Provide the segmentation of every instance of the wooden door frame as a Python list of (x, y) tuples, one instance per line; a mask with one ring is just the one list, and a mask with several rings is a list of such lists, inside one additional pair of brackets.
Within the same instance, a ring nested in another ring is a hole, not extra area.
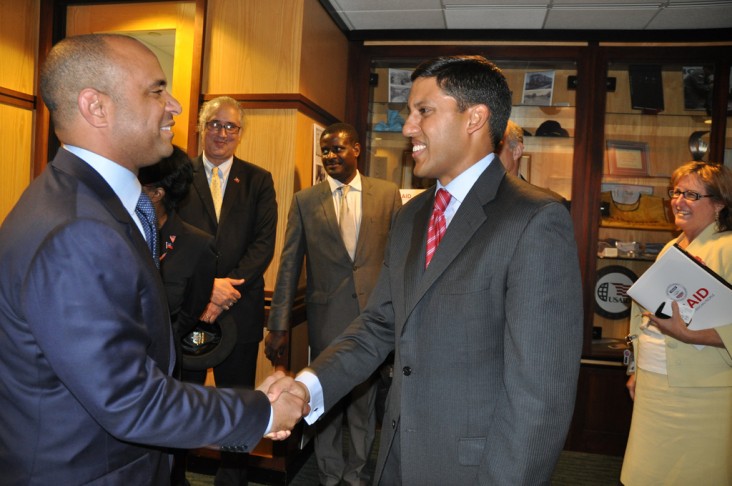
[[(66, 15), (68, 6), (109, 4), (109, 0), (41, 0), (40, 13), (38, 56), (37, 66), (42, 66), (54, 44), (66, 36)], [(200, 99), (207, 4), (209, 0), (117, 0), (118, 4), (145, 3), (156, 1), (192, 1), (195, 5), (195, 12), (193, 38), (193, 52), (189, 106), (190, 114), (198, 113)], [(33, 177), (37, 177), (45, 168), (48, 162), (60, 145), (55, 135), (51, 133), (50, 113), (40, 95), (39, 80), (40, 69), (36, 69), (36, 106), (34, 146)], [(197, 151), (196, 122), (197, 116), (189, 116), (187, 152), (192, 155)]]

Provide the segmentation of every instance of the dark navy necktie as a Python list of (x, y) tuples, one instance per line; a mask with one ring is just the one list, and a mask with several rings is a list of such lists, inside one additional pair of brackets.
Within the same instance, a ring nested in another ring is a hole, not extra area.
[(157, 221), (155, 209), (151, 201), (145, 193), (141, 191), (141, 193), (136, 206), (135, 211), (141, 222), (147, 243), (151, 251), (155, 265), (159, 268)]

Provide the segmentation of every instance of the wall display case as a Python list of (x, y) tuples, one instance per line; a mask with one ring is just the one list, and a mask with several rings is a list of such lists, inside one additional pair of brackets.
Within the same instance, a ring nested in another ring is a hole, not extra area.
[[(390, 69), (411, 70), (421, 61), (441, 55), (481, 54), (503, 68), (513, 92), (512, 119), (533, 135), (524, 137), (526, 178), (533, 184), (549, 188), (570, 200), (583, 281), (583, 300), (585, 312), (582, 363), (574, 420), (564, 448), (588, 452), (623, 455), (633, 406), (624, 385), (627, 377), (622, 361), (630, 314), (623, 291), (652, 264), (659, 249), (677, 233), (668, 202), (669, 177), (675, 168), (695, 157), (732, 165), (732, 105), (729, 82), (732, 52), (727, 46), (665, 46), (574, 43), (570, 45), (551, 45), (540, 49), (523, 45), (362, 45), (352, 51), (346, 120), (355, 125), (367, 147), (359, 168), (369, 175), (392, 180), (404, 188), (419, 188), (432, 183), (416, 179), (411, 172), (408, 141), (401, 135), (400, 118), (406, 119), (406, 104), (390, 96)], [(535, 134), (546, 121), (557, 121), (566, 136), (544, 137)], [(597, 313), (596, 296), (599, 292), (619, 300), (620, 309), (614, 306)], [(702, 95), (691, 93), (689, 75), (696, 76)], [(551, 84), (549, 97), (540, 90)]]
[[(571, 200), (576, 104), (575, 90), (570, 87), (569, 78), (576, 79), (577, 69), (574, 61), (524, 61), (492, 59), (503, 70), (513, 94), (511, 119), (524, 129), (524, 153), (521, 163), (520, 175), (533, 184), (551, 189), (567, 199)], [(408, 76), (422, 59), (376, 60), (371, 61), (371, 84), (365, 147), (366, 175), (393, 181), (402, 189), (423, 189), (432, 185), (435, 181), (422, 179), (413, 175), (413, 162), (409, 140), (400, 133), (408, 114), (406, 97), (402, 94), (405, 86), (408, 95)], [(550, 79), (537, 89), (535, 78)]]
[[(632, 282), (651, 265), (662, 246), (677, 234), (667, 193), (671, 175), (675, 168), (692, 159), (709, 161), (708, 136), (712, 129), (711, 105), (714, 74), (714, 65), (695, 66), (695, 60), (667, 62), (650, 61), (612, 62), (608, 64), (608, 77), (615, 79), (616, 90), (606, 94), (605, 125), (605, 153), (601, 186), (601, 217), (598, 235), (597, 283), (595, 287), (595, 311), (593, 326), (601, 329), (603, 337), (622, 338), (628, 333), (629, 313), (608, 316), (602, 309), (616, 304), (630, 308), (630, 300), (625, 294), (628, 280), (618, 277), (602, 280), (602, 270), (614, 265), (629, 270)], [(645, 85), (638, 86), (639, 66), (643, 68), (640, 75), (646, 77)]]

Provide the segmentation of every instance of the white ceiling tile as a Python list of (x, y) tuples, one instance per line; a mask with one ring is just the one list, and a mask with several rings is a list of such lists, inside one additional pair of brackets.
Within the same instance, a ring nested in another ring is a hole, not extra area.
[(684, 8), (678, 7), (662, 9), (649, 25), (648, 29), (678, 29), (701, 28), (709, 29), (714, 28), (732, 28), (732, 3), (728, 6), (722, 6), (699, 8)]
[(343, 13), (355, 30), (390, 29), (446, 29), (443, 14), (441, 10), (433, 10), (425, 11), (421, 10), (405, 11), (393, 11), (347, 12)]
[(442, 4), (448, 8), (456, 6), (495, 6), (503, 7), (518, 6), (531, 6), (545, 8), (549, 2), (548, 0), (511, 0), (510, 2), (505, 0), (443, 0)]
[(489, 28), (510, 29), (565, 29), (594, 30), (693, 29), (732, 28), (732, 0), (328, 0), (341, 17), (346, 25), (353, 30), (374, 29), (477, 29)]
[(613, 9), (609, 10), (597, 9), (572, 10), (566, 9), (553, 9), (549, 12), (544, 28), (549, 29), (568, 29), (589, 30), (602, 28), (604, 30), (643, 30), (655, 14), (656, 10), (646, 9)]
[(547, 12), (547, 8), (490, 8), (486, 7), (478, 8), (449, 8), (444, 11), (448, 29), (541, 29)]
[(397, 1), (391, 0), (329, 0), (337, 11), (367, 11), (398, 10), (441, 10), (442, 5), (440, 0), (401, 0)]

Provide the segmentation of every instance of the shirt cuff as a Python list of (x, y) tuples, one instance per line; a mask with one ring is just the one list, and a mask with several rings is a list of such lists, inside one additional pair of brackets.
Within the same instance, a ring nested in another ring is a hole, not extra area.
[(309, 405), (311, 409), (309, 414), (303, 418), (310, 425), (317, 421), (323, 413), (324, 409), (324, 405), (323, 390), (319, 380), (313, 371), (308, 369), (303, 369), (297, 376), (295, 380), (304, 384), (309, 391), (310, 399)]
[(272, 404), (270, 407), (270, 415), (268, 423), (266, 430), (263, 435), (263, 437), (267, 436), (271, 431), (272, 433), (271, 429), (273, 424), (274, 410)]

